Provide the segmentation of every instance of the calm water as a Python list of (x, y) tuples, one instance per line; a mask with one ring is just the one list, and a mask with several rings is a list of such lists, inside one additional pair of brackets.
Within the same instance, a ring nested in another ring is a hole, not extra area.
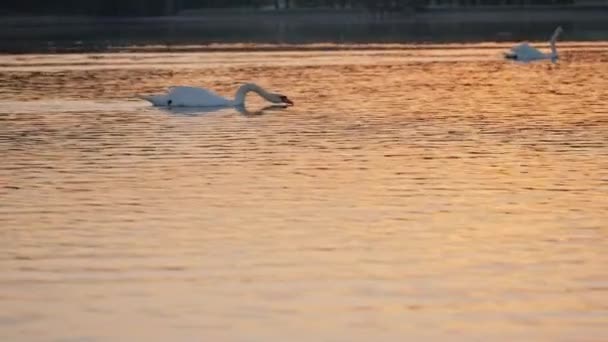
[[(117, 54), (0, 56), (0, 270), (0, 339), (4, 341), (190, 340), (237, 341), (297, 340), (342, 341), (367, 340), (451, 340), (604, 341), (608, 339), (608, 61), (607, 43), (564, 43), (560, 64), (514, 65), (498, 58), (507, 45), (450, 45), (425, 48), (402, 46), (384, 50)], [(252, 96), (248, 114), (226, 109), (214, 112), (160, 110), (134, 98), (135, 94), (162, 91), (168, 84), (202, 85), (227, 95), (248, 80), (292, 97), (296, 107), (262, 111), (263, 103)]]
[(608, 37), (608, 23), (605, 10), (588, 8), (504, 10), (491, 10), (491, 6), (485, 10), (431, 10), (408, 15), (375, 16), (368, 12), (352, 11), (297, 10), (279, 15), (268, 12), (200, 11), (193, 15), (170, 17), (116, 18), (68, 17), (0, 17), (0, 53), (12, 52), (33, 53), (63, 51), (120, 51), (137, 46), (157, 45), (172, 48), (188, 45), (201, 45), (218, 43), (293, 44), (307, 44), (323, 42), (346, 44), (434, 42), (438, 43), (534, 40), (547, 41), (557, 25), (566, 29), (562, 38), (574, 41), (605, 41)]

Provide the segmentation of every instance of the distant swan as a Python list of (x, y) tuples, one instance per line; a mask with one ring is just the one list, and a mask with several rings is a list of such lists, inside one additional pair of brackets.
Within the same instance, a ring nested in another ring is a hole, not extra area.
[(288, 105), (289, 106), (293, 105), (292, 101), (282, 94), (271, 93), (265, 90), (261, 87), (252, 83), (248, 83), (241, 86), (237, 91), (234, 100), (227, 99), (207, 89), (185, 86), (178, 86), (170, 87), (166, 94), (141, 96), (139, 97), (150, 102), (155, 106), (166, 107), (229, 107), (244, 106), (246, 95), (250, 92), (254, 92), (271, 103)]
[(558, 26), (554, 32), (550, 40), (551, 53), (544, 53), (535, 48), (531, 46), (526, 42), (517, 45), (512, 48), (509, 52), (505, 53), (505, 58), (514, 60), (522, 62), (529, 62), (548, 59), (555, 63), (559, 57), (557, 52), (556, 45), (556, 41), (558, 37), (563, 31), (562, 27)]

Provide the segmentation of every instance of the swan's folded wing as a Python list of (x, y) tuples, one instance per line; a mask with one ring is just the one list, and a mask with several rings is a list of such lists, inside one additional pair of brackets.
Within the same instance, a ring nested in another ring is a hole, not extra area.
[(544, 54), (537, 49), (531, 46), (526, 42), (514, 46), (511, 50), (511, 53), (517, 56), (518, 58), (523, 59), (532, 59), (543, 58)]
[(199, 96), (204, 98), (209, 97), (222, 97), (217, 94), (209, 90), (202, 88), (187, 86), (170, 86), (168, 95), (189, 95), (193, 97)]
[(172, 106), (214, 106), (224, 106), (230, 103), (229, 101), (221, 96), (209, 90), (201, 88), (186, 86), (174, 86), (169, 88), (168, 97), (171, 101)]

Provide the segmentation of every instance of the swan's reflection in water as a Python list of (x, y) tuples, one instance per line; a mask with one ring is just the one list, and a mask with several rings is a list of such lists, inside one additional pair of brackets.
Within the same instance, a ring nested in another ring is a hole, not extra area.
[(244, 106), (228, 106), (206, 107), (163, 107), (161, 110), (167, 113), (177, 115), (195, 116), (213, 113), (225, 112), (227, 113), (235, 111), (244, 116), (258, 116), (266, 114), (270, 112), (283, 111), (287, 109), (287, 106), (274, 104), (258, 108), (251, 109)]

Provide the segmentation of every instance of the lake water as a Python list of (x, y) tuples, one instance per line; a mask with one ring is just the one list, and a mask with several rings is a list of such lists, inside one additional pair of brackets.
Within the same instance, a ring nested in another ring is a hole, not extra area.
[[(510, 44), (412, 46), (400, 45), (338, 51), (309, 50), (216, 52), (0, 56), (0, 270), (0, 339), (4, 341), (228, 340), (235, 341), (301, 340), (336, 341), (379, 340), (606, 341), (608, 332), (608, 43), (563, 43), (560, 63), (521, 65), (501, 61), (500, 55)], [(205, 86), (230, 97), (240, 83), (251, 81), (288, 95), (297, 105), (286, 109), (267, 109), (253, 95), (247, 111), (158, 110), (134, 95), (159, 92), (169, 85)]]

